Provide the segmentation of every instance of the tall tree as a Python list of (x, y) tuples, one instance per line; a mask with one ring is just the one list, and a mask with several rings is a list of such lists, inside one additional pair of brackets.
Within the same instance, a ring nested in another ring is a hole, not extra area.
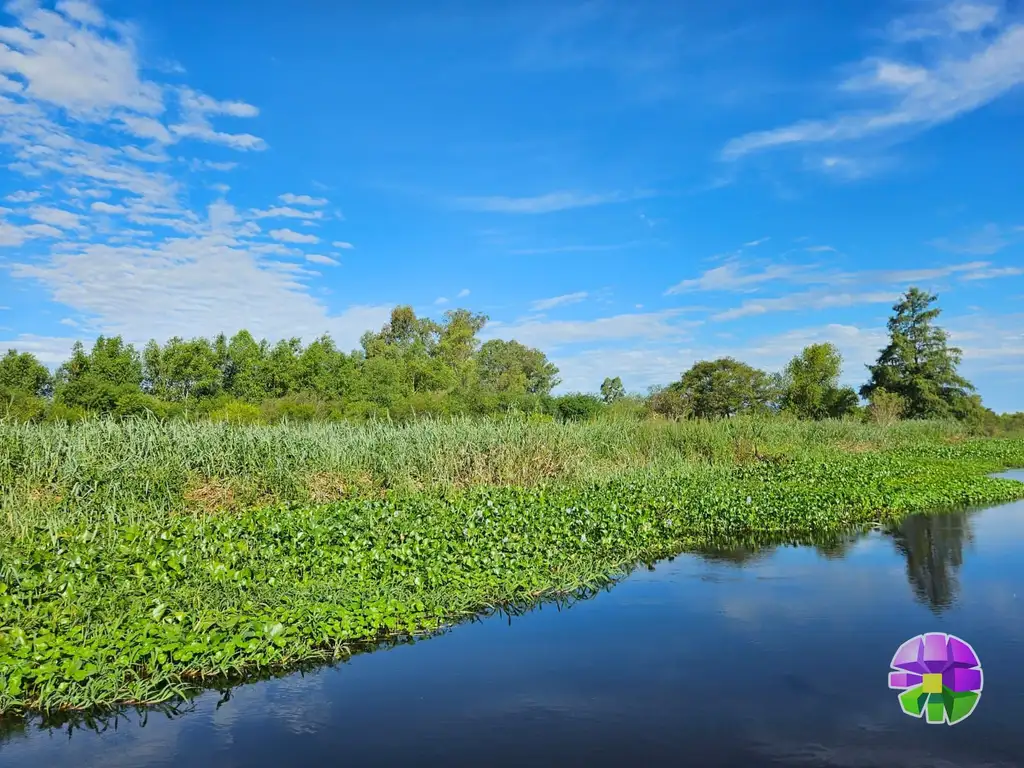
[(893, 314), (887, 323), (891, 342), (881, 351), (876, 364), (868, 366), (871, 379), (860, 389), (861, 396), (870, 399), (875, 390), (882, 389), (900, 396), (905, 404), (907, 417), (914, 418), (947, 417), (956, 414), (958, 403), (974, 389), (970, 382), (958, 374), (957, 367), (961, 360), (961, 350), (948, 345), (948, 334), (934, 323), (942, 311), (934, 305), (938, 297), (912, 286), (893, 308)]
[(546, 395), (561, 382), (557, 377), (558, 368), (550, 362), (542, 351), (524, 345), (516, 341), (508, 341), (497, 339), (490, 339), (482, 345), (476, 357), (480, 382), (486, 387), (498, 392), (523, 393)]
[(808, 345), (788, 363), (782, 378), (782, 408), (802, 418), (818, 419), (840, 417), (853, 410), (857, 404), (857, 395), (851, 388), (838, 386), (842, 365), (842, 358), (838, 349), (831, 342)]
[(48, 369), (29, 352), (18, 353), (15, 349), (9, 349), (4, 357), (0, 359), (0, 392), (20, 393), (37, 397), (42, 397), (48, 395), (52, 388), (52, 378)]
[(625, 391), (620, 377), (613, 377), (615, 378), (606, 377), (602, 383), (600, 389), (601, 396), (605, 403), (611, 403), (617, 401), (625, 396)]
[(767, 373), (729, 357), (709, 361), (700, 361), (683, 374), (680, 380), (669, 387), (681, 395), (682, 405), (686, 412), (697, 418), (720, 418), (748, 412), (766, 412), (771, 409), (776, 396), (771, 378)]
[(224, 373), (224, 389), (234, 397), (250, 402), (259, 402), (267, 397), (268, 387), (265, 378), (265, 361), (269, 354), (269, 346), (266, 341), (257, 342), (248, 330), (240, 330), (228, 342), (226, 352), (226, 363)]
[(223, 383), (223, 372), (215, 345), (205, 338), (196, 338), (187, 341), (179, 337), (173, 337), (161, 348), (151, 341), (144, 350), (143, 359), (147, 389), (157, 396), (167, 400), (187, 402), (192, 399), (211, 397), (220, 393)]

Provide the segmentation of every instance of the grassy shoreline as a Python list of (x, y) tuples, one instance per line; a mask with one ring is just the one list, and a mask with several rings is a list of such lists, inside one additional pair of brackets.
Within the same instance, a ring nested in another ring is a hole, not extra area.
[[(65, 710), (174, 699), (207, 681), (346, 656), (348, 645), (396, 634), (427, 631), (498, 604), (518, 604), (597, 582), (635, 563), (752, 534), (791, 537), (840, 531), (916, 511), (1024, 498), (1024, 484), (986, 477), (989, 472), (1024, 464), (1024, 440), (966, 440), (934, 425), (875, 433), (841, 425), (765, 427), (758, 447), (736, 450), (757, 426), (736, 423), (697, 450), (683, 439), (701, 434), (685, 427), (649, 437), (649, 455), (616, 453), (638, 437), (634, 431), (616, 444), (613, 430), (576, 433), (608, 438), (583, 458), (590, 461), (601, 452), (617, 468), (602, 479), (582, 462), (556, 482), (490, 485), (442, 483), (399, 490), (370, 485), (365, 493), (319, 505), (297, 496), (269, 506), (200, 513), (183, 508), (170, 495), (140, 511), (127, 487), (105, 498), (101, 483), (77, 485), (86, 503), (65, 510), (63, 501), (15, 513), (0, 543), (0, 713)], [(109, 454), (96, 461), (121, 468), (121, 483), (138, 482), (130, 467), (155, 467), (135, 454)], [(56, 476), (75, 455), (66, 445), (45, 464)], [(22, 476), (45, 463), (25, 463), (25, 449), (7, 464)], [(269, 471), (307, 467), (310, 457), (292, 454)], [(530, 425), (518, 435), (543, 434), (519, 457), (553, 440)], [(420, 471), (446, 459), (421, 451)], [(492, 437), (506, 437), (519, 426), (497, 426)], [(706, 456), (706, 445), (717, 445), (721, 455)], [(558, 438), (568, 442), (574, 434), (564, 428)]]

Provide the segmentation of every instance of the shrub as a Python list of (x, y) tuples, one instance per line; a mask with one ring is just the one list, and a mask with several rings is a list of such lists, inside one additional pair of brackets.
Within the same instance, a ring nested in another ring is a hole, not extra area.
[(558, 417), (564, 421), (586, 421), (592, 419), (602, 411), (603, 405), (602, 401), (596, 396), (582, 393), (572, 393), (555, 398), (555, 406)]
[(259, 407), (251, 404), (238, 401), (232, 401), (221, 408), (211, 413), (210, 417), (212, 421), (236, 424), (254, 424), (261, 422), (261, 412)]

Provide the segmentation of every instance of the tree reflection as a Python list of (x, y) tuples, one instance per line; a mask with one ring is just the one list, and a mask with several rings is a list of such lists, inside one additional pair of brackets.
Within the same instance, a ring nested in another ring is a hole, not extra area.
[(957, 601), (959, 590), (958, 570), (963, 562), (964, 543), (974, 541), (968, 512), (950, 512), (936, 515), (915, 515), (888, 529), (897, 549), (905, 557), (907, 577), (917, 599), (926, 604), (938, 615)]

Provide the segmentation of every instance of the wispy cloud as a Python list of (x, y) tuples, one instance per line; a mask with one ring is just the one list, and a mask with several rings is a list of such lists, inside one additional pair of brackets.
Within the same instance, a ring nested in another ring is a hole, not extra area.
[(353, 249), (354, 247), (353, 243), (342, 241), (333, 241), (332, 244), (334, 247), (345, 250)]
[(298, 195), (291, 193), (285, 193), (279, 196), (280, 200), (287, 205), (297, 205), (317, 207), (321, 207), (327, 205), (329, 201), (325, 198), (317, 198), (306, 195)]
[(533, 301), (531, 307), (533, 311), (545, 311), (557, 307), (578, 303), (587, 299), (589, 293), (582, 291)]
[(304, 234), (285, 228), (283, 229), (276, 229), (272, 230), (268, 233), (271, 238), (277, 241), (282, 242), (301, 244), (315, 244), (321, 241), (317, 236), (310, 234)]
[(624, 314), (587, 320), (557, 321), (533, 318), (514, 323), (493, 322), (486, 327), (483, 335), (489, 337), (514, 338), (524, 344), (546, 348), (553, 348), (565, 345), (595, 342), (608, 342), (635, 339), (647, 340), (688, 337), (701, 321), (678, 321), (683, 309), (673, 309), (657, 312)]
[(817, 310), (852, 306), (871, 303), (894, 303), (900, 295), (898, 291), (874, 291), (855, 293), (837, 293), (827, 288), (793, 293), (783, 297), (744, 301), (740, 306), (714, 314), (711, 319), (720, 321), (731, 320), (764, 314), (769, 312), (813, 309)]
[(470, 295), (470, 290), (467, 288), (463, 288), (457, 293), (457, 298), (464, 298)]
[[(955, 276), (965, 279), (979, 280), (997, 276), (986, 271), (992, 266), (989, 262), (977, 261), (936, 267), (887, 270), (871, 270), (856, 272), (822, 271), (796, 271), (791, 275), (781, 274), (778, 279), (799, 284), (812, 284), (822, 286), (777, 297), (745, 300), (739, 305), (711, 315), (713, 320), (723, 321), (764, 314), (769, 312), (819, 310), (875, 303), (893, 303), (908, 285)], [(724, 283), (735, 287), (726, 290), (742, 289), (752, 280), (763, 282), (766, 275), (771, 274), (771, 268), (760, 273), (743, 274), (729, 274), (725, 280), (712, 281), (712, 285)]]
[(941, 237), (933, 240), (929, 243), (938, 249), (952, 253), (971, 255), (992, 255), (1002, 250), (1021, 238), (1020, 234), (1013, 230), (1006, 230), (995, 224), (990, 223), (961, 239), (953, 239), (946, 237)]
[(317, 254), (308, 254), (304, 257), (306, 261), (322, 265), (333, 266), (338, 266), (340, 262), (328, 256)]
[(251, 215), (256, 219), (271, 218), (293, 218), (310, 220), (321, 219), (323, 216), (323, 212), (319, 210), (310, 211), (289, 207), (275, 206), (268, 209), (252, 211)]
[(582, 244), (574, 244), (557, 246), (513, 249), (509, 252), (516, 255), (526, 255), (560, 253), (587, 252), (607, 252), (633, 248), (643, 244), (643, 241), (631, 241), (617, 244), (594, 244), (590, 245)]
[(744, 273), (740, 261), (731, 261), (723, 265), (707, 270), (700, 277), (684, 280), (672, 286), (665, 291), (666, 296), (699, 291), (720, 291), (731, 292), (751, 290), (766, 283), (779, 281), (798, 282), (827, 282), (829, 278), (819, 273), (814, 272), (812, 266), (778, 264), (766, 266), (762, 271)]
[[(847, 94), (861, 105), (865, 99), (874, 100), (874, 108), (859, 108), (822, 119), (802, 121), (780, 128), (749, 133), (729, 141), (722, 150), (723, 159), (735, 160), (753, 152), (783, 147), (825, 143), (849, 142), (882, 135), (895, 137), (902, 131), (920, 130), (943, 123), (986, 105), (1024, 82), (1024, 23), (1001, 24), (1001, 10), (996, 4), (955, 2), (946, 4), (933, 14), (898, 20), (889, 28), (894, 44), (908, 43), (904, 61), (874, 56), (860, 61), (857, 74), (837, 84), (837, 95)], [(929, 39), (928, 54), (918, 53), (922, 39)]]
[(745, 243), (744, 242), (744, 247), (755, 247), (763, 244), (770, 241), (771, 237), (764, 237)]
[(652, 196), (652, 192), (642, 192), (624, 193), (620, 192), (598, 193), (586, 193), (571, 191), (559, 191), (531, 197), (484, 196), (480, 197), (461, 197), (454, 201), (455, 207), (474, 211), (519, 214), (540, 214), (623, 202)]

